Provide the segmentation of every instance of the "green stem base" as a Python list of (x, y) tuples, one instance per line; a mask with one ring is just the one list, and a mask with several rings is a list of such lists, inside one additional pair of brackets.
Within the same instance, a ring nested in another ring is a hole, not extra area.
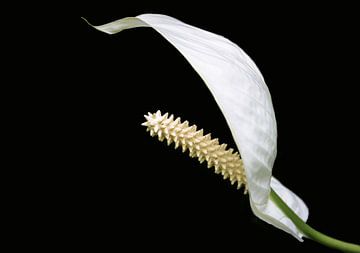
[(270, 198), (287, 216), (306, 237), (326, 246), (332, 248), (346, 252), (360, 253), (360, 245), (355, 244), (342, 241), (328, 236), (324, 234), (317, 231), (304, 222), (298, 215), (294, 213), (280, 197), (276, 194), (274, 190), (271, 189)]

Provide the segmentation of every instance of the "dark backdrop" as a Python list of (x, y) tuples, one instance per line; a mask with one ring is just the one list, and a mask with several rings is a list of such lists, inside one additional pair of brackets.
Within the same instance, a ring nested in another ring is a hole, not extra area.
[(302, 244), (291, 236), (257, 219), (251, 212), (248, 198), (202, 164), (150, 137), (141, 125), (144, 114), (158, 110), (175, 114), (197, 125), (231, 146), (235, 146), (223, 116), (203, 82), (181, 55), (154, 30), (147, 28), (128, 30), (112, 36), (94, 30), (81, 20), (80, 15), (97, 25), (125, 17), (148, 13), (159, 13), (172, 16), (190, 24), (227, 37), (244, 49), (260, 68), (271, 92), (278, 125), (278, 155), (272, 173), (305, 201), (310, 211), (308, 223), (321, 231), (338, 238), (360, 243), (358, 233), (352, 232), (360, 226), (356, 204), (359, 195), (358, 162), (358, 82), (359, 53), (355, 36), (357, 18), (351, 6), (321, 5), (271, 5), (240, 3), (233, 5), (220, 2), (197, 6), (180, 2), (163, 4), (137, 2), (113, 5), (103, 1), (80, 6), (78, 16), (79, 29), (73, 42), (77, 46), (68, 62), (75, 66), (73, 76), (61, 87), (66, 120), (64, 124), (69, 142), (64, 155), (74, 161), (66, 165), (67, 178), (74, 187), (70, 216), (74, 219), (76, 240), (103, 251), (109, 248), (123, 252), (128, 246), (134, 251), (144, 247), (148, 250), (182, 251), (197, 250), (203, 252), (215, 249), (225, 252), (256, 252), (262, 250), (283, 250), (289, 252), (336, 252), (307, 240)]

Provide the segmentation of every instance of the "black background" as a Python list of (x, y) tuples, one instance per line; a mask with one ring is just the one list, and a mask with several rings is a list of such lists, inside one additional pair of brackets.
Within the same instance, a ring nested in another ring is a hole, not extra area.
[(66, 120), (60, 124), (66, 135), (66, 147), (62, 152), (63, 156), (74, 160), (66, 164), (65, 172), (72, 196), (68, 211), (75, 226), (73, 239), (89, 247), (105, 251), (109, 249), (124, 251), (128, 246), (133, 251), (141, 249), (172, 252), (176, 250), (205, 252), (214, 249), (223, 252), (256, 252), (262, 250), (282, 250), (290, 252), (336, 252), (308, 240), (301, 244), (291, 236), (257, 219), (252, 213), (246, 196), (197, 161), (149, 136), (140, 124), (144, 121), (143, 115), (157, 110), (172, 113), (197, 125), (231, 146), (235, 147), (231, 134), (218, 107), (201, 79), (180, 54), (156, 32), (149, 28), (131, 29), (112, 36), (96, 31), (79, 18), (84, 17), (97, 26), (120, 18), (147, 13), (158, 13), (172, 16), (190, 24), (227, 37), (244, 49), (255, 62), (263, 74), (271, 93), (278, 123), (278, 154), (273, 172), (278, 179), (302, 198), (308, 206), (310, 211), (308, 223), (318, 230), (337, 238), (359, 243), (358, 233), (353, 232), (360, 224), (357, 205), (359, 192), (358, 183), (358, 112), (358, 42), (355, 37), (358, 19), (352, 6), (322, 5), (277, 5), (252, 4), (240, 2), (235, 5), (221, 2), (204, 4), (200, 7), (190, 3), (128, 3), (99, 1), (80, 5), (77, 22), (80, 27), (70, 43), (75, 50), (69, 56), (68, 63), (73, 66), (73, 73), (61, 87), (62, 105), (59, 110)]

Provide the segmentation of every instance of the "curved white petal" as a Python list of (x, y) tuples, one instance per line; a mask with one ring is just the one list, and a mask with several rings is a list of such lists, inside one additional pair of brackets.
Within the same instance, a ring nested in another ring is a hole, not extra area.
[(270, 183), (288, 205), (306, 220), (307, 216), (307, 209), (304, 203), (291, 192), (274, 179), (271, 180), (273, 164), (276, 156), (277, 134), (276, 120), (269, 91), (260, 72), (253, 61), (246, 55), (242, 49), (227, 39), (223, 37), (186, 24), (178, 20), (168, 16), (152, 14), (146, 14), (135, 17), (124, 18), (101, 26), (93, 26), (99, 30), (109, 34), (113, 34), (129, 28), (149, 26), (156, 30), (176, 48), (177, 48), (202, 78), (211, 92), (224, 115), (237, 145), (244, 163), (248, 184), (252, 209), (258, 217), (292, 234), (298, 238), (301, 236), (290, 220), (285, 220), (281, 213), (273, 203), (269, 201)]

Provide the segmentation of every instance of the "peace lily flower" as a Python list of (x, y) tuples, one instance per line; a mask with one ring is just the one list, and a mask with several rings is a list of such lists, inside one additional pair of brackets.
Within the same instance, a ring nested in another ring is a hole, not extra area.
[(251, 208), (255, 215), (261, 219), (290, 234), (302, 242), (303, 235), (331, 247), (354, 252), (360, 252), (360, 246), (340, 241), (321, 234), (310, 227), (305, 223), (308, 217), (308, 209), (301, 199), (272, 176), (272, 170), (277, 150), (277, 131), (275, 115), (270, 94), (263, 77), (255, 64), (245, 52), (235, 44), (223, 37), (184, 23), (169, 16), (153, 14), (145, 14), (135, 17), (129, 17), (99, 26), (92, 26), (100, 31), (110, 34), (114, 34), (126, 29), (141, 27), (151, 27), (157, 31), (181, 53), (201, 77), (211, 92), (226, 120), (241, 156)]

